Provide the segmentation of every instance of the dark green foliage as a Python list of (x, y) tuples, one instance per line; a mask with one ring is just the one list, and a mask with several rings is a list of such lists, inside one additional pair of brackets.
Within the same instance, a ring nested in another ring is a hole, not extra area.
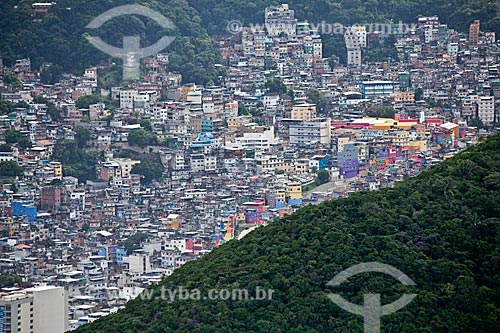
[(0, 101), (0, 115), (6, 115), (13, 111), (14, 109), (13, 105), (11, 102), (7, 101)]
[(149, 120), (145, 119), (133, 119), (129, 121), (129, 125), (138, 124), (140, 124), (142, 129), (147, 130), (145, 131), (151, 132), (152, 130), (151, 124)]
[(3, 273), (4, 274), (0, 274), (0, 288), (13, 287), (13, 286), (21, 284), (22, 280), (21, 279), (18, 275)]
[(91, 135), (90, 130), (84, 127), (77, 126), (75, 130), (75, 142), (77, 146), (77, 147), (82, 149), (86, 147), (87, 146), (87, 142), (91, 139)]
[(150, 184), (153, 179), (161, 179), (164, 168), (158, 158), (153, 155), (142, 155), (140, 159), (142, 163), (134, 165), (131, 172), (134, 174), (138, 174), (142, 175), (141, 182), (145, 184)]
[(481, 119), (476, 117), (477, 118), (472, 118), (469, 122), (469, 126), (474, 127), (478, 127), (476, 128), (481, 129), (485, 127)]
[(41, 72), (40, 78), (42, 83), (46, 84), (50, 84), (52, 85), (58, 82), (62, 78), (63, 70), (62, 66), (56, 64), (43, 69)]
[(329, 172), (325, 170), (320, 170), (317, 175), (317, 181), (318, 185), (324, 184), (328, 182), (329, 182), (330, 179)]
[(141, 243), (145, 241), (149, 236), (148, 234), (144, 233), (136, 233), (128, 238), (124, 243), (124, 247), (127, 252), (127, 254), (131, 254), (133, 251), (141, 248)]
[(11, 152), (12, 150), (11, 146), (7, 144), (1, 144), (0, 147), (0, 152)]
[(63, 166), (63, 176), (72, 176), (78, 178), (80, 182), (84, 182), (88, 180), (94, 180), (96, 177), (96, 171), (97, 153), (79, 147), (77, 141), (82, 145), (82, 140), (75, 138), (75, 141), (58, 141), (54, 147), (53, 155), (53, 159), (61, 162)]
[(20, 138), (21, 138), (21, 134), (20, 131), (14, 129), (10, 129), (5, 131), (5, 140), (7, 144), (17, 143)]
[[(3, 14), (0, 18), (0, 25), (2, 29), (0, 36), (0, 49), (6, 64), (11, 65), (17, 58), (30, 57), (32, 61), (32, 68), (38, 68), (44, 61), (55, 64), (42, 71), (42, 82), (52, 83), (59, 78), (62, 71), (80, 71), (89, 66), (100, 64), (110, 64), (109, 56), (95, 49), (86, 39), (86, 35), (98, 36), (114, 46), (121, 47), (123, 36), (140, 35), (142, 47), (152, 45), (164, 35), (177, 35), (176, 41), (164, 51), (172, 53), (168, 70), (182, 72), (184, 81), (202, 84), (210, 81), (216, 82), (220, 73), (213, 65), (221, 61), (214, 44), (200, 25), (201, 19), (195, 10), (186, 3), (173, 0), (157, 1), (159, 0), (143, 1), (124, 0), (120, 1), (104, 0), (62, 0), (57, 2), (47, 15), (32, 15), (31, 2), (20, 2), (16, 0), (5, 0), (0, 2), (0, 9)], [(166, 31), (152, 20), (137, 16), (127, 16), (116, 18), (105, 24), (99, 30), (89, 30), (84, 27), (100, 14), (114, 7), (132, 3), (139, 3), (159, 12), (173, 21), (177, 28), (173, 31)], [(19, 84), (13, 77), (7, 77), (7, 83), (19, 88)], [(115, 60), (121, 65), (122, 60)]]
[[(241, 240), (228, 242), (200, 259), (186, 264), (160, 283), (166, 288), (200, 289), (202, 294), (210, 289), (234, 288), (255, 290), (257, 286), (274, 289), (273, 300), (245, 301), (179, 300), (172, 303), (161, 299), (130, 301), (125, 309), (79, 328), (76, 332), (346, 332), (362, 332), (363, 318), (341, 310), (324, 295), (331, 292), (342, 294), (349, 301), (362, 305), (365, 292), (381, 293), (383, 305), (391, 302), (408, 292), (418, 293), (417, 298), (402, 310), (382, 318), (382, 332), (497, 332), (500, 322), (500, 191), (498, 177), (500, 173), (500, 135), (496, 135), (421, 174), (390, 188), (374, 192), (357, 192), (346, 198), (306, 207), (293, 214), (254, 231)], [(353, 277), (337, 288), (326, 287), (326, 283), (343, 270), (356, 264), (377, 260), (400, 269), (416, 282), (416, 287), (404, 287), (392, 278), (379, 273), (368, 273)], [(160, 296), (160, 287), (153, 287), (154, 296)]]
[(283, 94), (287, 92), (287, 90), (286, 86), (282, 83), (280, 79), (276, 77), (275, 76), (272, 80), (268, 80), (265, 85), (266, 89), (271, 93), (274, 93)]
[(138, 146), (142, 148), (144, 148), (149, 145), (153, 145), (157, 143), (157, 137), (152, 134), (141, 128), (142, 129), (135, 129), (130, 132), (128, 136), (128, 141), (129, 145), (134, 146)]
[(371, 106), (366, 112), (366, 115), (370, 117), (390, 118), (394, 118), (395, 113), (396, 115), (396, 110), (391, 107), (373, 105), (375, 106)]
[(3, 161), (1, 162), (0, 163), (0, 177), (13, 177), (22, 176), (24, 171), (24, 169), (18, 164), (14, 161)]

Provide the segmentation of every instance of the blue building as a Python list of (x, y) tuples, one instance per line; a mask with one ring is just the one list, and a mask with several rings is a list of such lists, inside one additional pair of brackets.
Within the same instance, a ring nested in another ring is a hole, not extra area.
[(359, 167), (358, 150), (359, 148), (353, 144), (344, 144), (344, 150), (338, 153), (338, 164), (340, 175), (347, 179), (355, 177), (358, 175), (360, 169)]
[(394, 81), (361, 81), (360, 86), (363, 99), (375, 97), (389, 97), (394, 91)]
[(29, 201), (13, 201), (11, 206), (12, 210), (12, 216), (26, 216), (28, 220), (28, 222), (36, 222), (37, 218), (37, 207), (32, 205)]

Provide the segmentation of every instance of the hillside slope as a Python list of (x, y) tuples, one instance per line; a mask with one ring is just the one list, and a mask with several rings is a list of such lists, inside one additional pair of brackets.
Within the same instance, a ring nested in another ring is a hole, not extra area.
[[(417, 293), (416, 299), (402, 310), (382, 318), (382, 332), (498, 332), (500, 320), (500, 133), (492, 137), (412, 179), (399, 183), (396, 187), (375, 192), (356, 193), (347, 198), (306, 207), (291, 215), (256, 230), (241, 240), (228, 242), (202, 258), (181, 267), (154, 289), (154, 296), (160, 296), (161, 287), (175, 289), (200, 289), (202, 295), (209, 289), (237, 288), (253, 290), (257, 287), (274, 290), (271, 300), (222, 301), (210, 300), (132, 300), (125, 309), (80, 328), (77, 332), (296, 332), (363, 332), (363, 319), (340, 309), (326, 297), (327, 293), (338, 292), (351, 302), (363, 304), (363, 294), (370, 292), (382, 293), (382, 305), (391, 302), (405, 293)], [(416, 282), (415, 287), (404, 287), (391, 277), (378, 273), (364, 273), (333, 289), (325, 286), (336, 274), (356, 264), (374, 261), (388, 264), (400, 269)]]

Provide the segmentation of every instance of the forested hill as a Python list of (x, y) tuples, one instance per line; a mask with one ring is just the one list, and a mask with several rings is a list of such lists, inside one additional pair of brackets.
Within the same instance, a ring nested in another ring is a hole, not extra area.
[[(188, 3), (182, 0), (151, 0), (145, 1), (123, 0), (58, 0), (48, 14), (39, 13), (34, 15), (31, 5), (34, 1), (18, 0), (0, 0), (0, 52), (6, 65), (11, 65), (17, 59), (27, 57), (31, 59), (34, 68), (38, 69), (43, 62), (51, 62), (57, 66), (61, 66), (60, 71), (82, 71), (85, 67), (111, 63), (109, 56), (99, 51), (90, 44), (85, 37), (86, 35), (99, 36), (108, 43), (118, 47), (122, 46), (123, 36), (140, 35), (142, 47), (152, 45), (164, 35), (176, 36), (175, 41), (164, 52), (171, 52), (169, 70), (182, 72), (185, 82), (194, 82), (204, 84), (211, 80), (215, 82), (219, 74), (214, 68), (214, 63), (220, 63), (220, 57), (217, 49), (204, 28), (200, 26), (201, 19), (194, 8), (190, 7)], [(177, 28), (172, 31), (164, 30), (153, 20), (139, 16), (126, 15), (109, 21), (97, 30), (86, 29), (87, 24), (99, 15), (114, 7), (134, 3), (142, 4), (160, 13), (171, 20)], [(121, 66), (121, 60), (115, 61)]]
[[(161, 296), (161, 288), (194, 290), (199, 289), (204, 296), (209, 289), (247, 289), (251, 292), (258, 287), (275, 290), (270, 300), (177, 300), (173, 302), (158, 298), (147, 301), (138, 298), (128, 303), (125, 309), (79, 328), (77, 333), (92, 332), (155, 332), (363, 332), (363, 318), (346, 312), (330, 301), (325, 294), (339, 293), (352, 303), (363, 304), (363, 293), (381, 293), (383, 304), (390, 303), (405, 293), (414, 293), (418, 296), (405, 308), (382, 318), (382, 332), (498, 332), (500, 319), (500, 135), (498, 134), (413, 178), (399, 183), (395, 187), (374, 192), (358, 192), (346, 198), (306, 207), (293, 214), (254, 231), (241, 240), (228, 242), (200, 259), (187, 263), (152, 289), (157, 297)], [(406, 287), (387, 275), (376, 273), (360, 274), (335, 288), (325, 286), (338, 273), (354, 265), (374, 261), (391, 265), (402, 271), (415, 281), (416, 286)]]
[[(1, 0), (0, 5), (0, 53), (7, 65), (20, 58), (30, 57), (36, 69), (44, 62), (51, 62), (63, 68), (51, 67), (56, 71), (80, 71), (87, 66), (110, 62), (108, 56), (89, 45), (84, 35), (96, 33), (84, 28), (91, 20), (107, 10), (120, 5), (135, 3), (147, 6), (171, 19), (177, 28), (174, 32), (178, 38), (167, 50), (172, 53), (169, 70), (182, 72), (185, 82), (205, 83), (216, 80), (220, 74), (212, 65), (220, 60), (216, 48), (207, 34), (225, 34), (228, 21), (236, 19), (246, 24), (250, 23), (263, 22), (265, 6), (276, 5), (281, 1), (269, 0), (245, 1), (239, 0), (58, 0), (48, 14), (33, 15), (31, 5), (33, 1), (23, 0)], [(346, 24), (383, 23), (389, 20), (415, 23), (417, 15), (439, 15), (441, 21), (462, 32), (467, 32), (469, 24), (475, 19), (481, 20), (482, 30), (500, 32), (500, 18), (495, 17), (495, 1), (487, 0), (340, 0), (291, 0), (287, 1), (299, 20), (307, 20), (317, 24), (321, 22)], [(141, 35), (144, 46), (153, 44), (164, 34), (157, 24), (147, 19), (125, 17), (113, 20), (96, 32), (106, 41), (120, 47), (123, 35)], [(334, 54), (345, 59), (342, 35), (328, 36), (324, 35), (324, 55), (328, 57)]]

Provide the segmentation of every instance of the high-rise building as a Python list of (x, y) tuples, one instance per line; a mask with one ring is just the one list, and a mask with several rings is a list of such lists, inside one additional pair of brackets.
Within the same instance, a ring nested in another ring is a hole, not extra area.
[(362, 61), (361, 54), (361, 50), (366, 47), (367, 43), (367, 39), (366, 28), (363, 26), (354, 26), (346, 29), (344, 36), (345, 41), (347, 50), (348, 66), (361, 66)]
[(472, 46), (477, 46), (478, 44), (479, 35), (480, 29), (480, 22), (479, 20), (475, 20), (470, 26), (469, 33), (469, 45)]
[(68, 331), (68, 303), (67, 296), (63, 287), (47, 286), (42, 286), (18, 291), (8, 294), (0, 295), (0, 332), (11, 333), (62, 333)]
[(305, 121), (299, 124), (294, 124), (290, 126), (289, 130), (290, 144), (295, 145), (314, 143), (318, 143), (328, 145), (331, 143), (331, 118), (316, 118), (309, 121)]
[(495, 100), (494, 96), (480, 96), (477, 102), (478, 104), (477, 110), (478, 112), (478, 118), (482, 121), (484, 125), (488, 126), (492, 126), (494, 124), (495, 116)]

